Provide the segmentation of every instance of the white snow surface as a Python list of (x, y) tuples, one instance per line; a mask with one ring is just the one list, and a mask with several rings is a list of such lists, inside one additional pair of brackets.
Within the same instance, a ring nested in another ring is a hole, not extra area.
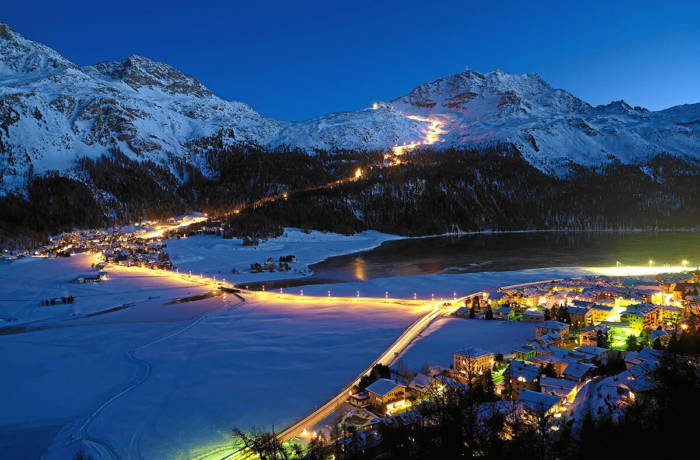
[[(372, 231), (366, 231), (353, 235), (345, 235), (329, 232), (312, 231), (308, 233), (296, 228), (285, 228), (282, 236), (261, 241), (258, 246), (243, 246), (241, 238), (225, 239), (215, 236), (196, 236), (183, 239), (167, 240), (167, 251), (174, 265), (182, 272), (192, 271), (194, 273), (217, 277), (233, 283), (239, 283), (303, 277), (312, 274), (308, 266), (331, 257), (372, 249), (387, 241), (398, 239), (403, 237)], [(295, 255), (297, 261), (290, 263), (291, 271), (252, 273), (249, 266), (253, 263), (264, 263), (270, 256), (278, 264), (279, 256)]]
[[(231, 427), (279, 428), (311, 412), (366, 368), (425, 310), (385, 300), (353, 299), (356, 288), (381, 298), (385, 289), (410, 298), (411, 293), (429, 288), (440, 294), (456, 289), (462, 295), (493, 286), (588, 273), (576, 268), (385, 278), (361, 284), (307, 286), (304, 298), (273, 294), (246, 294), (246, 303), (230, 295), (173, 305), (167, 301), (207, 290), (196, 283), (147, 271), (112, 268), (109, 280), (93, 285), (70, 284), (74, 274), (89, 272), (90, 255), (67, 258), (20, 260), (0, 265), (0, 292), (17, 302), (0, 301), (0, 310), (8, 325), (24, 326), (29, 330), (0, 336), (0, 392), (5, 397), (0, 417), (0, 444), (4, 458), (71, 458), (79, 450), (96, 458), (186, 458), (227, 446)], [(287, 236), (266, 242), (251, 254), (238, 242), (202, 237), (169, 242), (183, 259), (202, 252), (206, 258), (189, 261), (195, 272), (214, 274), (221, 263), (227, 271), (231, 260), (244, 265), (264, 254), (297, 255), (300, 267), (332, 255), (373, 247), (392, 236), (371, 232), (354, 237), (286, 229)], [(455, 349), (471, 346), (506, 352), (530, 338), (531, 326), (495, 321), (444, 319), (435, 322), (400, 358), (416, 369), (426, 363), (448, 364)], [(76, 295), (75, 305), (39, 308), (36, 301), (52, 295)], [(86, 315), (131, 302), (130, 308), (92, 316)], [(328, 289), (351, 298), (338, 300), (323, 298)], [(309, 297), (317, 291), (322, 297)]]
[(264, 117), (245, 103), (218, 98), (200, 82), (163, 63), (135, 55), (122, 60), (82, 67), (75, 65), (50, 48), (27, 39), (0, 22), (0, 127), (0, 193), (23, 192), (32, 176), (54, 170), (66, 176), (81, 177), (75, 162), (82, 157), (96, 158), (117, 148), (136, 161), (152, 161), (167, 167), (179, 178), (177, 162), (188, 162), (210, 175), (200, 142), (205, 138), (217, 138), (222, 145), (255, 144), (267, 149), (289, 146), (312, 152), (318, 150), (387, 150), (394, 146), (423, 141), (430, 124), (407, 116), (436, 116), (445, 121), (447, 131), (433, 147), (481, 146), (512, 142), (533, 165), (549, 173), (564, 175), (573, 163), (597, 167), (614, 160), (640, 165), (656, 154), (666, 153), (696, 160), (700, 157), (700, 104), (682, 105), (654, 112), (619, 101), (595, 108), (562, 89), (554, 89), (536, 74), (511, 75), (497, 70), (484, 74), (470, 70), (421, 85), (403, 97), (361, 111), (332, 113), (304, 121), (290, 122)]
[[(188, 457), (226, 443), (231, 427), (281, 427), (301, 417), (333, 395), (378, 356), (421, 312), (415, 308), (381, 302), (330, 301), (305, 298), (298, 301), (251, 295), (241, 304), (235, 296), (217, 297), (190, 303), (166, 304), (190, 287), (192, 283), (165, 278), (120, 280), (117, 272), (111, 280), (93, 286), (90, 301), (111, 304), (99, 296), (110, 298), (116, 293), (109, 285), (124, 282), (124, 297), (147, 296), (131, 308), (98, 316), (66, 319), (57, 309), (54, 323), (47, 318), (28, 332), (0, 336), (0, 392), (5, 396), (0, 418), (0, 441), (4, 458), (71, 458), (78, 449), (95, 458), (159, 458)], [(59, 285), (67, 283), (65, 274), (80, 257), (65, 259), (42, 259), (22, 264), (23, 272), (0, 279), (1, 292), (8, 292), (11, 285), (39, 278), (41, 283)], [(149, 292), (138, 292), (140, 282), (149, 286)]]
[(453, 363), (453, 355), (455, 351), (469, 347), (475, 347), (494, 353), (501, 353), (505, 355), (534, 338), (535, 334), (535, 323), (518, 322), (495, 320), (489, 321), (478, 319), (451, 318), (445, 317), (437, 320), (402, 353), (396, 360), (414, 371), (418, 371), (425, 365), (429, 366), (438, 365), (447, 368)]

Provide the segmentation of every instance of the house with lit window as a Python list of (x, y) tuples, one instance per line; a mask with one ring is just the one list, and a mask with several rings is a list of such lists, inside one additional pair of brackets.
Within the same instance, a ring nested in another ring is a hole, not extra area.
[(516, 396), (524, 389), (537, 390), (539, 387), (540, 368), (535, 365), (513, 360), (506, 369), (503, 374), (506, 389), (509, 390), (511, 395)]
[(613, 306), (603, 305), (599, 304), (595, 304), (590, 310), (590, 324), (596, 325), (607, 320), (613, 314), (614, 308)]
[(592, 319), (593, 315), (589, 308), (583, 307), (573, 306), (569, 306), (566, 310), (573, 324), (588, 325), (592, 323)]
[(574, 400), (578, 391), (578, 382), (566, 379), (543, 376), (540, 378), (541, 392), (544, 393), (553, 395), (570, 402)]
[(555, 395), (528, 390), (524, 390), (520, 392), (518, 399), (524, 409), (538, 414), (547, 415), (552, 415), (560, 412), (563, 408), (563, 403), (562, 399)]
[(453, 360), (453, 369), (458, 375), (464, 378), (470, 378), (475, 375), (481, 374), (485, 371), (492, 369), (494, 362), (494, 353), (473, 347), (468, 347), (454, 353)]
[(661, 324), (662, 310), (657, 306), (649, 304), (640, 304), (627, 307), (628, 309), (620, 314), (620, 320), (629, 323), (629, 327), (635, 331), (637, 335), (644, 330), (650, 331), (655, 329)]
[(660, 321), (665, 327), (675, 326), (681, 322), (683, 318), (685, 309), (681, 307), (670, 305), (665, 305), (659, 307), (661, 315)]
[(392, 412), (393, 410), (404, 406), (406, 397), (406, 387), (392, 380), (384, 378), (380, 378), (368, 386), (366, 390), (369, 396), (369, 401), (370, 405), (378, 410), (383, 414)]
[(562, 375), (566, 379), (577, 382), (581, 382), (593, 376), (597, 366), (588, 363), (572, 362), (565, 368)]
[(535, 331), (535, 338), (539, 338), (545, 335), (553, 332), (562, 338), (566, 337), (569, 333), (569, 325), (558, 321), (549, 320), (541, 323), (536, 326)]

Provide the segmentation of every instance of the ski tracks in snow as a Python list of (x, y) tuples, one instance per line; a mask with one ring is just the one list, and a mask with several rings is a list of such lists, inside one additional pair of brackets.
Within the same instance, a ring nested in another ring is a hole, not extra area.
[[(182, 334), (195, 327), (211, 314), (221, 312), (221, 309), (201, 314), (182, 327), (126, 352), (125, 355), (126, 359), (141, 368), (140, 374), (135, 381), (113, 395), (105, 401), (91, 413), (79, 427), (76, 434), (70, 435), (71, 442), (84, 442), (89, 446), (91, 451), (99, 455), (99, 458), (119, 460), (116, 449), (106, 441), (93, 438), (89, 435), (88, 429), (92, 423), (107, 407), (145, 382), (150, 378), (152, 371), (151, 363), (136, 356), (142, 350)], [(141, 431), (136, 431), (132, 437), (128, 448), (129, 458), (142, 458), (139, 447), (141, 435)], [(228, 311), (241, 305), (246, 300), (242, 298), (242, 300), (228, 307), (222, 311)]]

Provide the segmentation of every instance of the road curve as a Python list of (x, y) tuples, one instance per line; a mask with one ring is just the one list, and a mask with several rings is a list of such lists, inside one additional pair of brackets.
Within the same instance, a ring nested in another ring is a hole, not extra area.
[(290, 440), (304, 429), (313, 426), (332, 412), (349, 397), (350, 391), (354, 386), (358, 384), (362, 376), (369, 373), (375, 365), (380, 364), (389, 365), (394, 359), (399, 354), (438, 317), (442, 314), (441, 305), (448, 304), (455, 306), (462, 304), (464, 300), (480, 293), (479, 291), (448, 302), (441, 302), (434, 304), (432, 309), (413, 323), (366, 369), (347, 385), (335, 396), (313, 412), (278, 433), (278, 438), (283, 442)]

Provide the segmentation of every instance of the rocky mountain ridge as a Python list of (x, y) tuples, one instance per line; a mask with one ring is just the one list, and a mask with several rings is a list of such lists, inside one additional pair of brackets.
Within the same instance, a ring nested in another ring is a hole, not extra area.
[[(209, 150), (250, 144), (268, 150), (293, 148), (307, 152), (362, 151), (389, 150), (396, 145), (431, 143), (435, 149), (486, 147), (503, 144), (514, 145), (529, 163), (547, 174), (564, 177), (578, 165), (601, 168), (611, 162), (644, 165), (657, 154), (668, 154), (696, 164), (700, 158), (700, 104), (682, 105), (654, 112), (619, 101), (594, 107), (562, 89), (555, 89), (536, 74), (511, 75), (498, 70), (484, 74), (469, 70), (418, 86), (407, 95), (355, 112), (332, 113), (301, 122), (282, 121), (263, 116), (245, 103), (220, 99), (200, 82), (168, 65), (135, 55), (122, 60), (79, 67), (44, 45), (28, 40), (6, 25), (0, 23), (0, 194), (23, 193), (32, 179), (53, 171), (70, 178), (87, 180), (75, 166), (81, 158), (97, 159), (117, 150), (133, 161), (155, 163), (170, 171), (180, 182), (188, 179), (177, 167), (183, 163), (193, 166), (209, 178), (218, 175), (204, 159)], [(440, 135), (424, 142), (434, 118), (445, 125)]]

